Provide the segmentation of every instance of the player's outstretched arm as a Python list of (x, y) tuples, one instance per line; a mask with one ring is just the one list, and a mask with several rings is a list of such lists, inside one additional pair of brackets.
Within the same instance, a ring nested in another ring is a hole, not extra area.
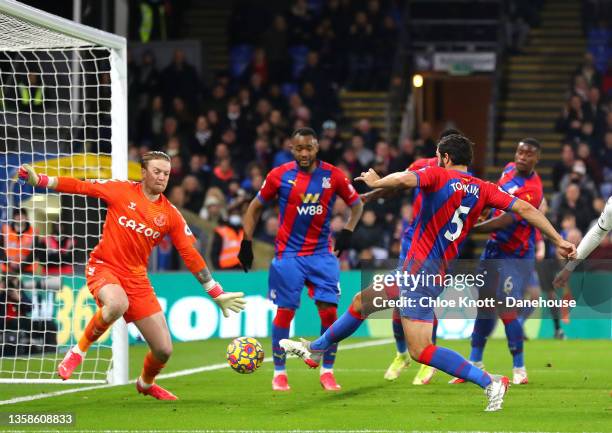
[(518, 198), (513, 204), (511, 210), (515, 212), (525, 219), (528, 223), (537, 228), (555, 244), (564, 257), (572, 259), (576, 257), (576, 249), (575, 245), (563, 239), (544, 215), (540, 211), (530, 204)]
[(229, 312), (230, 310), (236, 313), (238, 313), (244, 309), (246, 305), (243, 292), (225, 292), (219, 283), (215, 280), (213, 278), (207, 266), (205, 266), (202, 270), (194, 274), (194, 275), (202, 285), (208, 294), (221, 310), (224, 317), (229, 317), (230, 313)]
[(473, 232), (478, 233), (489, 233), (506, 228), (513, 223), (513, 219), (511, 215), (507, 212), (499, 216), (485, 221), (474, 226)]
[(45, 174), (37, 174), (33, 167), (28, 164), (23, 164), (18, 171), (18, 175), (19, 179), (31, 185), (31, 186), (51, 189), (55, 189), (57, 185), (57, 177), (49, 176)]
[(390, 188), (386, 189), (381, 188), (377, 188), (360, 195), (360, 199), (361, 199), (363, 203), (371, 202), (380, 198), (386, 198), (391, 197), (400, 193), (405, 189), (400, 187), (394, 189)]
[(256, 197), (251, 202), (243, 218), (243, 225), (244, 237), (241, 243), (240, 252), (239, 250), (238, 258), (244, 271), (247, 272), (252, 266), (253, 261), (252, 240), (254, 231), (264, 207), (263, 203)]
[(382, 178), (372, 169), (370, 169), (366, 172), (362, 172), (360, 176), (355, 178), (356, 181), (361, 180), (362, 181), (371, 188), (393, 189), (400, 188), (409, 188), (416, 187), (418, 183), (417, 175), (410, 171), (405, 171), (393, 173)]
[(612, 198), (610, 198), (607, 203), (605, 208), (598, 220), (587, 232), (577, 248), (576, 260), (568, 262), (555, 278), (553, 282), (554, 287), (558, 288), (566, 285), (573, 270), (579, 265), (581, 261), (587, 258), (602, 241), (612, 229)]

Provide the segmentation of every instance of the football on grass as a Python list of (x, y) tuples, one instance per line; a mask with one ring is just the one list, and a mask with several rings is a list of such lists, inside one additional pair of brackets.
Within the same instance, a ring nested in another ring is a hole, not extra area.
[(250, 337), (240, 337), (235, 339), (228, 345), (227, 352), (227, 360), (232, 369), (237, 372), (243, 374), (248, 374), (252, 373), (260, 367), (264, 359), (264, 353), (262, 345), (254, 338)]

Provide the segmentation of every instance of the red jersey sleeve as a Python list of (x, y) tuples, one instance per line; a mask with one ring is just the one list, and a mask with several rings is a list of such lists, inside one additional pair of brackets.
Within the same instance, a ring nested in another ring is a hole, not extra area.
[(169, 204), (168, 209), (171, 225), (170, 231), (169, 233), (173, 244), (179, 253), (188, 269), (193, 273), (201, 272), (207, 264), (194, 246), (196, 240), (189, 227), (183, 217), (175, 207)]
[(417, 178), (417, 187), (421, 188), (423, 191), (428, 192), (436, 190), (440, 183), (442, 173), (446, 173), (444, 168), (428, 166), (413, 172)]
[(275, 198), (277, 194), (280, 187), (281, 179), (278, 169), (273, 169), (267, 176), (260, 190), (257, 195), (257, 197), (261, 202), (265, 204)]
[(88, 180), (84, 181), (69, 177), (59, 176), (57, 179), (57, 186), (55, 187), (55, 191), (74, 194), (84, 195), (92, 197), (100, 198), (107, 202), (111, 202), (114, 197), (120, 196), (120, 191), (122, 186), (125, 186), (128, 181), (112, 180)]
[(437, 166), (438, 161), (437, 158), (420, 158), (413, 162), (408, 168), (409, 171), (414, 171), (419, 170), (426, 167)]
[(483, 182), (481, 186), (481, 199), (484, 198), (485, 202), (484, 206), (490, 206), (490, 207), (506, 211), (510, 211), (517, 198), (510, 194), (509, 194), (496, 185), (490, 182)]
[(352, 206), (356, 205), (360, 200), (359, 195), (349, 180), (340, 169), (334, 168), (333, 173), (332, 171), (334, 177), (333, 181), (335, 186), (335, 191), (343, 200), (347, 205)]

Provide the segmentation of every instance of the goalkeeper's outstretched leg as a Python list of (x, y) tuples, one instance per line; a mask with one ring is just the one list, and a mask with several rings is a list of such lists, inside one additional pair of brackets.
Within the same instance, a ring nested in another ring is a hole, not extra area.
[(57, 368), (58, 375), (64, 380), (68, 380), (74, 371), (83, 361), (90, 346), (103, 335), (110, 326), (128, 310), (129, 302), (125, 291), (119, 284), (106, 284), (97, 291), (96, 298), (98, 303), (101, 307), (96, 312), (87, 325), (83, 334), (80, 338), (78, 344), (71, 348), (66, 355)]

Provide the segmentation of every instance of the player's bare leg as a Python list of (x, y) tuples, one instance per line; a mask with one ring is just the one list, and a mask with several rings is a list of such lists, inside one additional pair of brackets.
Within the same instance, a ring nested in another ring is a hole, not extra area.
[(97, 310), (94, 316), (89, 322), (77, 345), (76, 345), (69, 350), (57, 368), (59, 376), (64, 380), (69, 379), (74, 371), (82, 362), (90, 346), (118, 319), (127, 311), (129, 304), (127, 296), (125, 292), (121, 286), (114, 284), (107, 284), (100, 289), (98, 293), (98, 300), (103, 306)]
[[(342, 388), (336, 381), (333, 370), (337, 349), (337, 343), (333, 343), (323, 354), (323, 363), (320, 372), (320, 385), (327, 391), (338, 391)], [(321, 319), (321, 333), (323, 334), (337, 319), (337, 305), (326, 302), (316, 301), (318, 312)]]
[(136, 387), (139, 392), (145, 395), (149, 395), (160, 400), (176, 400), (177, 397), (155, 383), (155, 378), (163, 368), (170, 357), (172, 352), (172, 345), (170, 333), (163, 312), (158, 312), (150, 316), (136, 321), (134, 323), (141, 333), (143, 337), (148, 343), (150, 350), (145, 357), (143, 369), (136, 383)]
[(495, 411), (501, 409), (504, 396), (510, 383), (507, 377), (491, 375), (472, 365), (459, 354), (451, 350), (434, 345), (431, 339), (433, 326), (432, 322), (413, 320), (402, 316), (402, 321), (411, 357), (420, 363), (432, 366), (453, 376), (460, 377), (481, 386), (485, 391), (488, 401), (485, 411)]

